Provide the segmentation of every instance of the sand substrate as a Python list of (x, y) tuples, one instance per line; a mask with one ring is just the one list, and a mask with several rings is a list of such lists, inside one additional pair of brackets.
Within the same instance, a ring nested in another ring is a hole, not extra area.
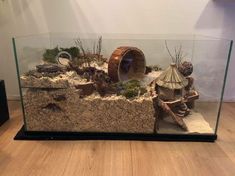
[(179, 134), (177, 133), (183, 134), (181, 133), (188, 134), (213, 134), (214, 132), (214, 131), (210, 126), (210, 125), (205, 119), (202, 115), (202, 114), (194, 110), (191, 110), (190, 115), (186, 116), (188, 117), (183, 118), (183, 120), (185, 123), (188, 129), (188, 131), (185, 131), (181, 129), (178, 125), (175, 125), (175, 122), (173, 122), (172, 118), (168, 116), (163, 119), (159, 120), (159, 128), (158, 133), (164, 133)]
[(155, 121), (153, 103), (151, 97), (142, 97), (132, 100), (128, 100), (124, 97), (120, 96), (115, 96), (101, 97), (98, 95), (92, 95), (85, 98), (79, 98), (79, 93), (75, 88), (59, 89), (33, 89), (31, 88), (26, 90), (23, 97), (26, 125), (28, 131), (63, 131), (86, 132), (116, 132), (139, 133), (153, 133)]

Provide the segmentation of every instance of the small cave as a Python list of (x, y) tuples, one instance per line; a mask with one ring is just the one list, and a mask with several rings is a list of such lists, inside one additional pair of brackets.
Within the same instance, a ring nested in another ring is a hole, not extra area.
[(46, 109), (51, 111), (54, 112), (61, 112), (62, 110), (59, 106), (54, 103), (50, 103), (48, 104), (44, 107), (41, 109)]

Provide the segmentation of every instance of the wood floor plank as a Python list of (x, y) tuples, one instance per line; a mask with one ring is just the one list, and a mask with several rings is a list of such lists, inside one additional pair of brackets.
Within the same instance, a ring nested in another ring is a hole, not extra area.
[(182, 175), (193, 176), (211, 176), (209, 175), (218, 176), (231, 176), (235, 175), (235, 103), (226, 103), (223, 106), (218, 133), (218, 140), (214, 143), (186, 142), (166, 142), (118, 141), (28, 141), (15, 141), (12, 139), (22, 125), (22, 114), (20, 108), (19, 102), (10, 102), (11, 121), (9, 121), (0, 128), (0, 176), (84, 176), (148, 176)]

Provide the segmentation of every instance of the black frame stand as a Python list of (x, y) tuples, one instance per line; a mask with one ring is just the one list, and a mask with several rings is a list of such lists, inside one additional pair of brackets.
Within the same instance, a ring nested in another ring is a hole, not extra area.
[(0, 126), (6, 122), (8, 119), (9, 121), (9, 112), (8, 107), (6, 94), (5, 85), (3, 80), (0, 80)]
[(16, 135), (14, 139), (17, 140), (128, 140), (149, 141), (183, 141), (204, 142), (213, 142), (217, 139), (217, 135), (213, 134), (209, 135), (183, 134), (158, 134), (126, 133), (107, 133), (85, 132), (50, 132), (30, 131), (26, 131), (24, 126), (22, 126), (22, 127)]

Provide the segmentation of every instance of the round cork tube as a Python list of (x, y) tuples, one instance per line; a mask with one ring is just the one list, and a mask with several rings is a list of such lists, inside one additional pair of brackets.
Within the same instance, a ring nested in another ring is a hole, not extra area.
[(146, 63), (144, 53), (139, 49), (135, 47), (121, 46), (116, 49), (112, 54), (109, 60), (108, 67), (108, 73), (111, 79), (115, 82), (128, 80), (133, 79), (139, 79), (143, 77), (145, 72), (146, 67)]

